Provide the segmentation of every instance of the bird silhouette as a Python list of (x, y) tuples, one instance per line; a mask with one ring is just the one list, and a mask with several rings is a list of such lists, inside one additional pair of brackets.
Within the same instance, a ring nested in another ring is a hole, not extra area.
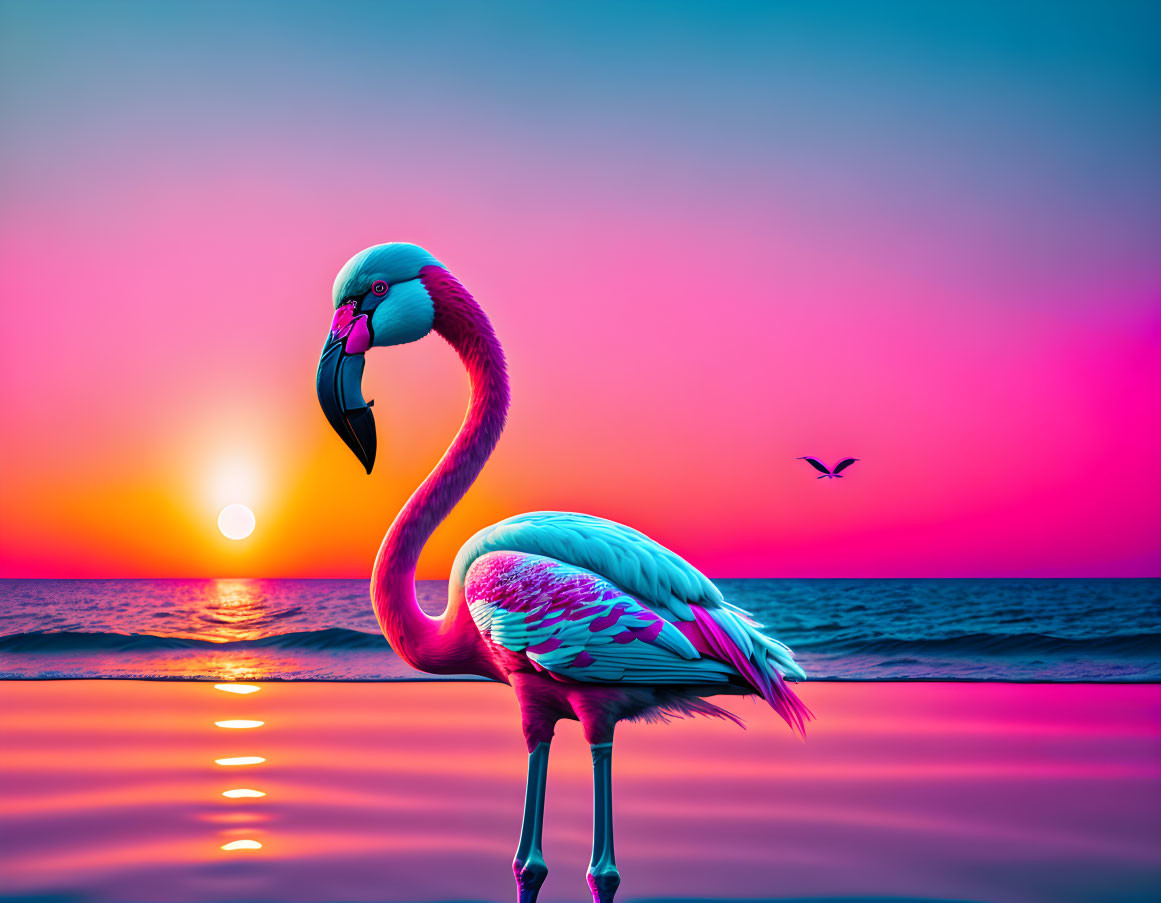
[(427, 616), (416, 601), (414, 574), (424, 544), (473, 483), (501, 436), (510, 400), (504, 355), (489, 320), (472, 296), (438, 260), (416, 245), (390, 243), (357, 253), (337, 274), (333, 292), (335, 313), (317, 370), (317, 396), (328, 420), (370, 473), (377, 449), (374, 418), (360, 390), (367, 349), (413, 342), (434, 331), (457, 351), (470, 376), (471, 394), (466, 418), (447, 452), (394, 519), (375, 558), (371, 584), (372, 603), (383, 632), (398, 655), (411, 666), (430, 673), (478, 675), (511, 684), (519, 701), (529, 758), (523, 823), (513, 866), (520, 903), (534, 903), (547, 874), (541, 847), (548, 754), (556, 723), (562, 719), (578, 720), (591, 749), (594, 772), (594, 837), (587, 880), (595, 903), (611, 903), (620, 880), (614, 856), (611, 793), (611, 756), (615, 724), (622, 720), (696, 714), (738, 719), (703, 697), (720, 694), (759, 695), (798, 732), (812, 715), (784, 680), (806, 677), (786, 646), (764, 633), (748, 613), (726, 601), (716, 586), (688, 562), (632, 528), (593, 516), (549, 511), (514, 516), (478, 532), (458, 551), (450, 576), (447, 607), (440, 616)]
[(842, 478), (841, 471), (845, 469), (860, 459), (850, 457), (844, 458), (838, 461), (832, 470), (827, 468), (819, 458), (808, 456), (797, 458), (803, 460), (810, 464), (816, 470), (822, 473), (817, 479), (829, 478)]

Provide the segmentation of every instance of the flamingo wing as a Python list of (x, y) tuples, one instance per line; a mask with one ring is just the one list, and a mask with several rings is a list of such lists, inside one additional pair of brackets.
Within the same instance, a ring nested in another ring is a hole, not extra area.
[[(632, 528), (597, 517), (563, 512), (536, 512), (510, 518), (479, 532), (460, 549), (451, 572), (451, 593), (463, 592), (468, 571), (478, 559), (492, 552), (518, 552), (550, 559), (600, 578), (626, 600), (620, 617), (608, 623), (615, 626), (624, 617), (622, 633), (651, 614), (675, 629), (687, 641), (699, 657), (731, 665), (730, 673), (738, 673), (793, 725), (810, 715), (784, 686), (783, 677), (806, 678), (788, 647), (766, 634), (748, 612), (724, 600), (719, 590), (706, 576), (674, 553)], [(689, 650), (664, 627), (649, 644), (686, 663)], [(656, 655), (623, 639), (626, 654)], [(501, 616), (501, 636), (509, 626), (505, 616)], [(552, 658), (554, 664), (562, 657), (560, 653)]]
[(679, 629), (599, 575), (554, 559), (520, 552), (491, 552), (477, 559), (468, 572), (465, 597), (475, 624), (487, 639), (511, 652), (524, 654), (537, 668), (581, 682), (671, 684), (727, 683), (736, 670), (724, 662), (703, 657)]

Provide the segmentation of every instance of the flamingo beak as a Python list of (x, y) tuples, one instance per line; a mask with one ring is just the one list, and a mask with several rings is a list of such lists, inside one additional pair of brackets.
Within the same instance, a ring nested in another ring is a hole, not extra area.
[(346, 335), (336, 335), (332, 329), (321, 355), (316, 376), (316, 390), (322, 410), (332, 427), (359, 459), (369, 475), (372, 471), (377, 449), (375, 425), (370, 403), (364, 400), (361, 389), (361, 381), (365, 364), (364, 353), (351, 353), (346, 350)]

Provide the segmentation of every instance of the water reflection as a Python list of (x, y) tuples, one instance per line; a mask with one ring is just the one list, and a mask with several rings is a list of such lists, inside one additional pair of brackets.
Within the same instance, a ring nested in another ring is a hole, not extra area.
[(258, 691), (262, 688), (256, 685), (244, 684), (226, 684), (220, 683), (215, 685), (215, 689), (222, 691), (240, 695), (247, 695)]
[[(218, 692), (211, 683), (22, 681), (0, 687), (0, 875), (0, 898), (211, 903), (264, 900), (329, 901), (501, 900), (511, 897), (510, 863), (524, 794), (524, 750), (514, 694), (501, 684), (279, 682), (248, 696)], [(803, 684), (808, 703), (822, 716), (801, 744), (767, 708), (721, 700), (746, 715), (749, 731), (708, 719), (624, 728), (617, 753), (617, 838), (629, 894), (638, 899), (770, 898), (825, 899), (1061, 900), (1157, 899), (1161, 880), (1161, 717), (1157, 685)], [(578, 899), (590, 850), (592, 767), (588, 747), (574, 723), (560, 729), (553, 753), (545, 844), (557, 864), (553, 900)], [(263, 719), (262, 730), (219, 732), (213, 721), (236, 718)], [(237, 756), (268, 758), (238, 773), (213, 761)], [(226, 799), (222, 791), (246, 787), (267, 791), (265, 799)]]
[(302, 606), (276, 606), (271, 603), (261, 583), (253, 580), (216, 580), (210, 585), (211, 591), (199, 599), (200, 605), (191, 612), (190, 637), (219, 642), (227, 642), (254, 639), (271, 634), (278, 621), (295, 616), (302, 612)]
[(237, 648), (231, 644), (264, 641), (293, 629), (292, 625), (304, 610), (294, 597), (272, 593), (268, 581), (245, 579), (220, 579), (190, 583), (167, 600), (171, 606), (165, 614), (165, 636), (197, 642), (188, 648), (157, 650), (151, 656), (161, 660), (151, 662), (151, 669), (166, 676), (194, 678), (210, 676), (224, 682), (216, 684), (216, 689), (232, 694), (245, 695), (256, 693), (260, 688), (252, 684), (238, 683), (282, 674), (302, 665), (296, 658), (277, 647)]
[(301, 656), (271, 648), (255, 649), (237, 649), (219, 646), (220, 651), (195, 648), (167, 650), (162, 654), (150, 655), (148, 669), (152, 675), (186, 679), (259, 680), (303, 671), (303, 660)]
[[(201, 821), (222, 825), (245, 826), (241, 828), (236, 827), (225, 833), (236, 834), (248, 831), (252, 833), (255, 825), (265, 823), (271, 820), (270, 815), (251, 809), (237, 809), (236, 811), (211, 813), (200, 817)], [(242, 804), (230, 804), (232, 808)]]
[(221, 849), (225, 851), (242, 850), (254, 850), (261, 849), (263, 845), (259, 842), (251, 839), (234, 840), (222, 845)]
[[(221, 814), (217, 821), (231, 824), (232, 828), (223, 828), (223, 834), (253, 833), (255, 824), (266, 820), (266, 816), (247, 810)], [(244, 684), (223, 684), (215, 684), (214, 689), (245, 698), (245, 703), (237, 702), (232, 705), (254, 705), (249, 701), (250, 695), (261, 690), (260, 686)], [(217, 758), (215, 764), (225, 766), (255, 766), (265, 764), (265, 756), (249, 755)], [(216, 727), (231, 729), (252, 729), (264, 726), (265, 721), (254, 719), (226, 719), (214, 722)], [(251, 788), (233, 788), (221, 791), (221, 797), (228, 799), (258, 799), (268, 795), (263, 791)], [(221, 844), (220, 849), (227, 852), (242, 850), (257, 850), (262, 848), (262, 843), (252, 838), (240, 838)]]
[[(285, 631), (284, 623), (303, 612), (302, 605), (287, 605), (285, 599), (275, 600), (269, 595), (265, 581), (242, 579), (219, 579), (204, 583), (202, 592), (186, 596), (184, 606), (172, 612), (173, 617), (166, 627), (175, 635), (216, 644), (225, 644), (259, 640)], [(227, 650), (188, 649), (171, 655), (165, 670), (180, 676), (210, 675), (233, 682), (216, 684), (214, 688), (231, 694), (248, 695), (257, 692), (261, 687), (236, 682), (278, 675), (293, 664), (293, 658), (275, 649), (248, 650), (235, 648)]]

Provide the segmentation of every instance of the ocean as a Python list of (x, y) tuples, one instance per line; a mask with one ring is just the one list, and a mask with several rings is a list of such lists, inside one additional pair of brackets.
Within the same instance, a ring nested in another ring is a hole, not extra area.
[[(1161, 680), (1161, 579), (721, 579), (715, 581), (727, 599), (751, 612), (795, 652), (811, 680), (899, 681), (1144, 682)], [(114, 580), (0, 580), (0, 679), (121, 679), (373, 681), (431, 679), (400, 662), (381, 635), (370, 607), (367, 580), (223, 579), (122, 579)], [(418, 584), (419, 603), (432, 613), (442, 610), (447, 592), (445, 581), (423, 581)]]
[[(506, 685), (423, 676), (398, 661), (377, 629), (365, 580), (182, 580), (9, 580), (0, 585), (0, 782), (0, 903), (35, 900), (62, 903), (402, 903), (513, 898), (511, 859), (520, 829), (527, 755), (517, 698)], [(726, 597), (752, 611), (797, 652), (811, 679), (795, 689), (816, 716), (801, 741), (770, 708), (752, 699), (725, 701), (746, 726), (705, 718), (619, 726), (614, 760), (617, 850), (626, 901), (812, 900), (1007, 903), (1142, 903), (1158, 899), (1161, 886), (1161, 684), (1161, 580), (718, 580)], [(544, 841), (551, 873), (539, 903), (573, 903), (584, 898), (592, 819), (592, 760), (579, 725), (563, 722), (553, 742)], [(444, 606), (446, 583), (424, 582), (418, 592), (429, 612)]]
[[(520, 829), (527, 755), (512, 689), (489, 681), (255, 682), (260, 691), (241, 696), (200, 681), (96, 681), (9, 681), (0, 695), (0, 903), (416, 903), (420, 901), (507, 901), (515, 898), (511, 864)], [(803, 683), (798, 690), (818, 716), (801, 742), (768, 706), (733, 698), (725, 702), (747, 725), (703, 718), (620, 726), (613, 758), (617, 858), (623, 881), (618, 901), (798, 903), (1153, 903), (1161, 897), (1161, 696), (1157, 684), (846, 682)], [(585, 882), (592, 832), (592, 762), (578, 724), (563, 723), (552, 745), (543, 841), (549, 874), (538, 903), (592, 901)], [(247, 730), (226, 719), (255, 719)]]

